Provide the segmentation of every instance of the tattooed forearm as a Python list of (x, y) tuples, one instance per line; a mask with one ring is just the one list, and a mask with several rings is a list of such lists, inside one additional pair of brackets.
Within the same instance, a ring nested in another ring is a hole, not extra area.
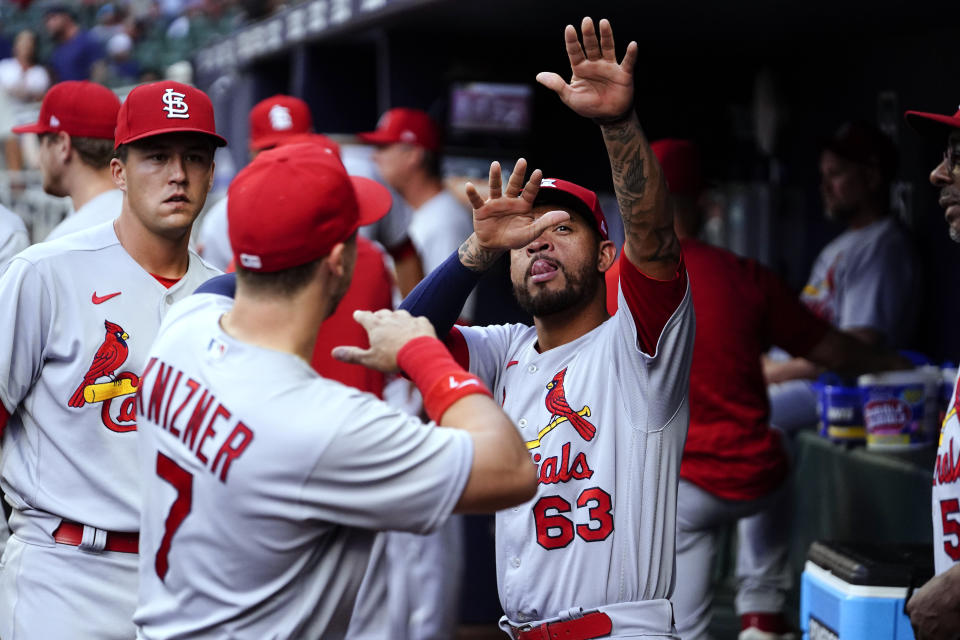
[(641, 129), (636, 114), (612, 124), (601, 126), (610, 161), (614, 187), (632, 256), (644, 262), (675, 262), (680, 256), (679, 244), (673, 230), (673, 217), (668, 194), (659, 167)]
[(647, 259), (652, 262), (674, 262), (679, 258), (680, 252), (679, 241), (674, 231), (672, 223), (669, 225), (657, 228), (653, 230), (653, 235), (656, 240), (656, 246), (653, 252)]
[(473, 271), (482, 272), (487, 270), (503, 253), (503, 251), (493, 251), (482, 248), (479, 244), (475, 235), (471, 235), (458, 249), (458, 254), (461, 264)]

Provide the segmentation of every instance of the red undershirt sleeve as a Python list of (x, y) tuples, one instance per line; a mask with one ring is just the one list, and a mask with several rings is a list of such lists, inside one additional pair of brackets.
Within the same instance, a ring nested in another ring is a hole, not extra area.
[(638, 345), (643, 352), (650, 355), (655, 355), (656, 347), (663, 329), (684, 298), (687, 286), (687, 273), (682, 257), (678, 264), (675, 276), (669, 280), (657, 280), (643, 273), (622, 253), (620, 259), (620, 286), (636, 326), (638, 338)]
[(464, 337), (460, 331), (455, 327), (453, 327), (444, 342), (454, 359), (460, 366), (469, 371), (469, 351)]
[(1, 439), (10, 416), (10, 414), (5, 407), (1, 401), (0, 404), (0, 437)]

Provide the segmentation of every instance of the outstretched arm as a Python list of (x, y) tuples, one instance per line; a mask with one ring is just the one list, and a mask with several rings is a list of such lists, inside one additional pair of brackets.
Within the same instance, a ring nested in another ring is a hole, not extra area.
[(673, 212), (670, 197), (659, 165), (641, 129), (633, 107), (634, 89), (633, 70), (637, 57), (637, 43), (630, 42), (622, 61), (617, 63), (612, 28), (606, 19), (599, 21), (599, 38), (592, 19), (588, 17), (581, 22), (582, 46), (573, 25), (566, 26), (564, 37), (572, 74), (569, 84), (555, 73), (543, 72), (537, 75), (537, 81), (556, 92), (562, 101), (577, 114), (592, 119), (600, 125), (610, 160), (614, 187), (624, 225), (626, 239), (624, 250), (631, 262), (644, 273), (656, 279), (666, 280), (675, 277), (680, 259), (680, 245), (673, 228)]

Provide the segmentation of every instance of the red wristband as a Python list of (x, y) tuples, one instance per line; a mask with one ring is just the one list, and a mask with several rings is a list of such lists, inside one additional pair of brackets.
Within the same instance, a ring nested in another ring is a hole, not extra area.
[(424, 408), (431, 419), (438, 422), (446, 410), (456, 401), (465, 396), (477, 393), (493, 396), (481, 381), (458, 365), (444, 345), (437, 339), (424, 336), (411, 340), (397, 352), (397, 364), (416, 385), (423, 396)]

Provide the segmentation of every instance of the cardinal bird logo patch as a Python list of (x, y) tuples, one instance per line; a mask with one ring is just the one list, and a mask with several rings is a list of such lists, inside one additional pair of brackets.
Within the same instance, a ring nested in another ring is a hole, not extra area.
[(553, 376), (552, 380), (546, 385), (547, 393), (545, 399), (545, 405), (552, 415), (549, 423), (539, 431), (537, 438), (526, 443), (528, 449), (534, 449), (540, 446), (542, 437), (563, 423), (569, 422), (580, 436), (586, 441), (591, 441), (596, 433), (596, 427), (590, 422), (586, 418), (591, 416), (590, 406), (585, 405), (578, 411), (572, 410), (566, 398), (563, 384), (567, 369), (565, 368)]
[[(104, 325), (106, 332), (102, 343), (96, 352), (86, 373), (67, 403), (69, 407), (80, 408), (88, 404), (101, 403), (101, 416), (105, 427), (113, 431), (124, 432), (136, 430), (135, 415), (135, 395), (139, 386), (139, 377), (130, 372), (115, 373), (127, 360), (129, 350), (126, 342), (131, 336), (118, 324), (105, 320)], [(119, 414), (115, 417), (111, 411), (112, 399), (127, 396), (121, 404)], [(109, 378), (109, 381), (98, 382), (104, 378)]]

